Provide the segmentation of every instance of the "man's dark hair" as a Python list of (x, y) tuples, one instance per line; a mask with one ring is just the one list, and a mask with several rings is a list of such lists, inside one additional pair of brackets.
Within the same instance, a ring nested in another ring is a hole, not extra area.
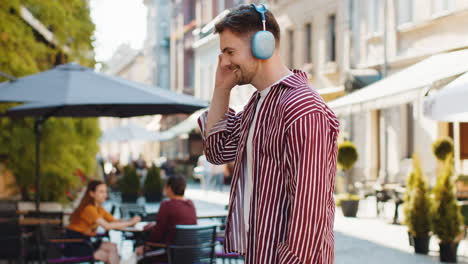
[[(230, 10), (230, 12), (215, 25), (215, 33), (221, 33), (227, 29), (231, 31), (237, 35), (249, 35), (249, 36), (256, 32), (263, 30), (262, 18), (260, 14), (256, 11), (254, 7), (250, 5), (240, 5)], [(265, 14), (266, 20), (266, 30), (272, 33), (276, 40), (277, 44), (279, 44), (280, 38), (280, 29), (278, 24), (272, 13), (268, 10)]]
[(169, 177), (166, 184), (169, 186), (174, 193), (176, 195), (183, 196), (185, 192), (186, 184), (186, 182), (185, 177), (184, 177), (180, 175), (175, 175)]

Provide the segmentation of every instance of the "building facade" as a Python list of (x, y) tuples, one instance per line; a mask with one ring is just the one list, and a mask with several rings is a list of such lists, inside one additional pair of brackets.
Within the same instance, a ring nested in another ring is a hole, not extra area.
[[(424, 65), (428, 65), (426, 71), (439, 67), (438, 63), (431, 66), (430, 56), (441, 55), (455, 51), (462, 51), (468, 48), (468, 29), (460, 26), (468, 23), (468, 1), (458, 0), (347, 0), (345, 6), (350, 16), (345, 27), (351, 29), (351, 36), (349, 44), (349, 64), (351, 69), (374, 69), (382, 74), (383, 80), (373, 86), (395, 92), (384, 99), (370, 93), (376, 89), (369, 88), (366, 96), (373, 97), (374, 103), (364, 100), (347, 100), (346, 96), (331, 103), (332, 108), (341, 116), (343, 128), (342, 134), (357, 145), (360, 156), (353, 170), (354, 178), (363, 181), (404, 183), (410, 169), (412, 153), (417, 153), (421, 158), (423, 170), (433, 184), (435, 180), (437, 162), (431, 150), (431, 144), (440, 137), (453, 135), (452, 124), (434, 121), (423, 115), (423, 102), (425, 95), (440, 88), (458, 76), (455, 70), (452, 76), (449, 71), (446, 76), (429, 84), (418, 86), (411, 90), (399, 88), (415, 81), (409, 73), (414, 70), (414, 79), (421, 75), (429, 79), (435, 76), (423, 75)], [(461, 160), (467, 159), (466, 124), (462, 124)], [(411, 77), (392, 82), (403, 75)], [(453, 58), (447, 65), (454, 64)]]
[[(276, 17), (281, 29), (281, 55), (289, 67), (301, 69), (308, 73), (310, 83), (330, 104), (340, 117), (342, 126), (340, 140), (348, 139), (356, 143), (360, 157), (352, 172), (355, 179), (364, 182), (387, 182), (404, 183), (411, 164), (411, 155), (416, 152), (421, 158), (425, 172), (434, 182), (437, 163), (431, 151), (431, 143), (440, 137), (453, 135), (453, 125), (428, 119), (423, 114), (423, 99), (429, 90), (436, 91), (455, 78), (458, 74), (448, 75), (441, 79), (417, 88), (409, 95), (400, 91), (388, 97), (384, 104), (377, 100), (369, 107), (362, 102), (347, 103), (347, 96), (380, 79), (379, 84), (398, 73), (409, 69), (422, 63), (434, 69), (426, 60), (432, 56), (466, 49), (468, 45), (467, 28), (459, 26), (468, 22), (468, 2), (461, 0), (290, 0), (255, 1), (213, 0), (181, 1), (173, 0), (179, 7), (173, 17), (173, 30), (171, 36), (171, 71), (171, 84), (177, 91), (184, 91), (206, 100), (211, 100), (219, 50), (219, 38), (213, 31), (215, 22), (227, 13), (223, 10), (242, 3), (259, 3), (266, 2)], [(230, 104), (239, 111), (254, 90), (249, 86), (234, 88)], [(468, 159), (467, 125), (462, 122), (460, 150), (463, 168), (468, 169), (463, 160)], [(381, 89), (387, 90), (398, 89), (398, 83)], [(191, 153), (188, 141), (184, 150)], [(362, 83), (356, 87), (356, 78)], [(196, 12), (186, 11), (188, 7)]]
[[(194, 74), (194, 70), (193, 51), (191, 47), (193, 40), (193, 35), (192, 33), (196, 26), (195, 13), (195, 0), (171, 0), (170, 33), (170, 55), (169, 59), (170, 63), (170, 89), (176, 92), (192, 95), (194, 94), (193, 78)], [(186, 133), (175, 135), (169, 139), (161, 142), (161, 151), (160, 155), (168, 160), (174, 160), (180, 163), (190, 163), (196, 159), (200, 150), (196, 151), (196, 155), (191, 153), (191, 149), (192, 141), (201, 141), (201, 138), (191, 136), (189, 131)], [(190, 115), (181, 114), (176, 115), (163, 116), (161, 120), (161, 131), (167, 131), (173, 127), (186, 119)]]
[[(147, 10), (147, 34), (142, 50), (135, 50), (127, 45), (122, 45), (108, 62), (106, 72), (126, 79), (165, 89), (170, 89), (170, 53), (169, 46), (170, 34), (171, 4), (170, 0), (144, 0)], [(154, 162), (158, 161), (160, 154), (160, 142), (131, 142), (115, 142), (101, 143), (102, 156), (105, 158), (119, 159), (122, 164), (127, 164), (130, 160), (135, 159), (141, 154), (147, 161)], [(100, 118), (100, 124), (103, 131), (116, 127), (126, 125), (130, 122), (157, 132), (160, 126), (161, 116), (158, 115), (154, 116), (148, 116), (122, 119), (114, 118)]]
[(166, 89), (170, 89), (170, 33), (171, 13), (172, 9), (170, 0), (143, 0), (147, 8), (147, 36), (143, 50), (148, 54), (144, 54), (151, 59), (150, 62), (150, 68), (152, 71), (152, 78), (151, 82), (154, 86)]
[(291, 68), (301, 69), (308, 73), (309, 79), (311, 84), (322, 96), (326, 100), (331, 100), (344, 94), (344, 83), (346, 74), (349, 69), (349, 46), (350, 30), (347, 22), (349, 15), (346, 5), (346, 1), (338, 0), (316, 0), (312, 1), (302, 0), (298, 1), (294, 0), (274, 0), (271, 7), (272, 11), (276, 17), (281, 30), (281, 53), (287, 66)]

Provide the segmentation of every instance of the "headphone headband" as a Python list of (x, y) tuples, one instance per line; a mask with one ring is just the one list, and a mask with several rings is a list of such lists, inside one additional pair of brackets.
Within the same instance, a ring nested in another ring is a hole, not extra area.
[(275, 39), (272, 33), (266, 30), (266, 18), (265, 13), (268, 11), (264, 4), (260, 5), (251, 4), (255, 11), (261, 15), (263, 27), (263, 31), (258, 31), (252, 38), (252, 52), (253, 56), (259, 59), (263, 59), (264, 60), (269, 58), (273, 55), (275, 48)]
[(259, 5), (251, 4), (251, 6), (253, 6), (257, 13), (258, 12), (261, 16), (262, 18), (263, 30), (266, 31), (266, 19), (265, 14), (267, 11), (267, 9), (265, 5), (263, 4)]
[(267, 11), (267, 9), (265, 5), (263, 4), (259, 5), (251, 4), (258, 13), (260, 13), (261, 17), (262, 17), (262, 21), (265, 21), (266, 19), (265, 14)]

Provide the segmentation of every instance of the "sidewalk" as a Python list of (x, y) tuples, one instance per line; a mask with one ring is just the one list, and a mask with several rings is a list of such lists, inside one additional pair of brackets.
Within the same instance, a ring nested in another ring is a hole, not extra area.
[[(335, 264), (358, 264), (368, 263), (391, 264), (400, 263), (423, 264), (432, 264), (439, 263), (438, 258), (439, 251), (437, 242), (435, 238), (431, 238), (430, 249), (429, 256), (415, 254), (412, 247), (408, 244), (407, 230), (405, 226), (390, 224), (393, 216), (394, 208), (393, 204), (389, 203), (384, 206), (384, 211), (382, 217), (376, 218), (375, 201), (372, 197), (361, 201), (359, 213), (357, 218), (347, 218), (342, 215), (340, 208), (336, 208), (335, 227)], [(201, 190), (199, 187), (190, 185), (186, 192), (187, 197), (194, 200), (196, 204), (201, 204), (215, 208), (220, 208), (228, 202), (230, 192), (226, 191), (221, 192), (217, 191)], [(468, 244), (467, 240), (463, 240), (459, 245), (458, 254), (458, 263), (464, 264), (468, 264)], [(402, 215), (400, 211), (400, 220)]]

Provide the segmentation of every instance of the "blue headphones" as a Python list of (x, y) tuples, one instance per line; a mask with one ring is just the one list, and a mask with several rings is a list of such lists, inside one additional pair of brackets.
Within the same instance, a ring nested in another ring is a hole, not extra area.
[(263, 26), (263, 30), (255, 33), (252, 39), (252, 52), (253, 56), (259, 59), (265, 60), (269, 58), (273, 55), (275, 48), (275, 39), (272, 33), (266, 30), (266, 22), (265, 13), (268, 11), (264, 4), (260, 5), (251, 4), (257, 12), (261, 15)]

